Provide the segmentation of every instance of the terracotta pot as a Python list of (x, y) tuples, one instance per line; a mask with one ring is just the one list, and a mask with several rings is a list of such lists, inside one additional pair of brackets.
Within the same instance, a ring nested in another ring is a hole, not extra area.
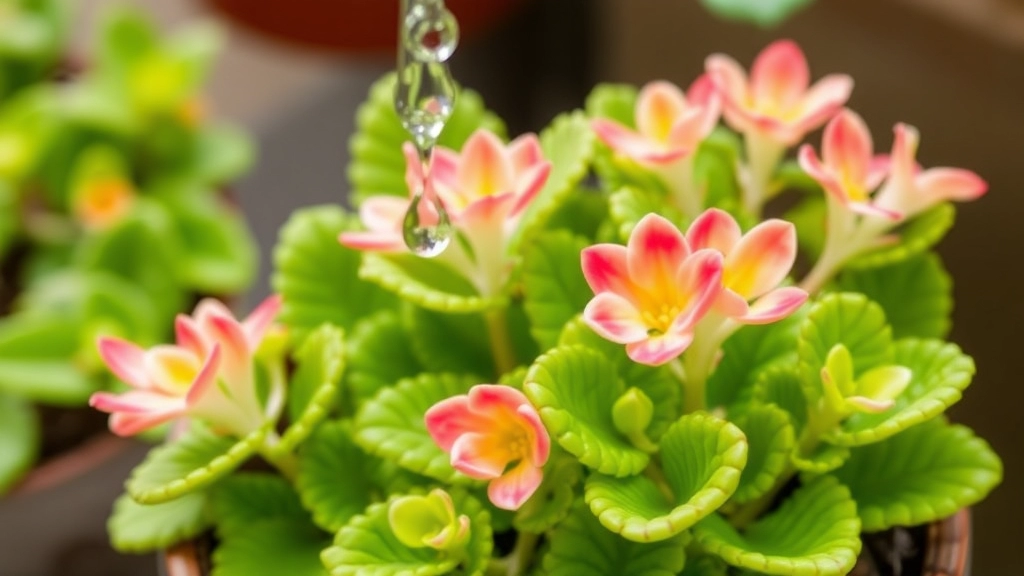
[(142, 444), (105, 433), (93, 435), (73, 449), (45, 461), (24, 477), (9, 494), (0, 499), (0, 555), (3, 576), (23, 576), (103, 574), (107, 576), (138, 573), (139, 559), (118, 559), (109, 546), (106, 524), (113, 501), (123, 489), (123, 480), (148, 449)]
[[(399, 0), (290, 0), (287, 10), (281, 10), (279, 3), (250, 0), (207, 0), (215, 9), (244, 26), (277, 39), (317, 49), (340, 52), (392, 51), (396, 43)], [(498, 21), (525, 0), (447, 0), (447, 5), (459, 20), (461, 35), (470, 37)]]
[[(928, 528), (922, 576), (970, 576), (971, 523), (970, 510), (965, 508), (949, 518), (932, 523)], [(159, 562), (160, 576), (209, 576), (209, 552), (205, 541), (189, 541), (166, 550)]]

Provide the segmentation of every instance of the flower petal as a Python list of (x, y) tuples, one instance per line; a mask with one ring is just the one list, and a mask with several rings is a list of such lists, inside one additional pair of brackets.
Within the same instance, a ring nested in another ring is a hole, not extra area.
[(680, 311), (672, 323), (669, 332), (676, 333), (688, 332), (707, 312), (717, 299), (722, 290), (723, 258), (720, 252), (710, 249), (704, 249), (693, 253), (679, 268), (675, 275), (680, 297), (686, 299), (686, 307)]
[(805, 134), (815, 129), (833, 117), (847, 102), (853, 89), (853, 81), (851, 77), (841, 74), (833, 74), (824, 77), (813, 85), (806, 93), (800, 106), (800, 114), (795, 127), (796, 132), (795, 137), (797, 141)]
[(200, 402), (210, 388), (216, 384), (221, 361), (221, 350), (219, 346), (215, 344), (201, 369), (200, 369), (186, 395), (186, 404), (191, 407)]
[(752, 66), (750, 83), (752, 95), (759, 107), (781, 111), (787, 109), (798, 101), (807, 89), (810, 81), (807, 61), (802, 51), (796, 43), (790, 40), (779, 40), (766, 47), (756, 58)]
[(147, 351), (144, 358), (145, 369), (153, 388), (168, 395), (178, 397), (184, 397), (200, 372), (201, 368), (200, 359), (190, 351), (177, 346), (167, 345), (158, 345)]
[(482, 431), (488, 427), (488, 419), (482, 415), (473, 412), (470, 408), (468, 395), (459, 395), (440, 401), (427, 410), (424, 419), (426, 427), (432, 438), (442, 450), (450, 452), (455, 441), (461, 436), (467, 433)]
[(672, 83), (664, 81), (655, 81), (647, 84), (642, 88), (638, 96), (635, 111), (635, 116), (638, 132), (644, 136), (658, 142), (667, 142), (674, 125), (687, 108), (686, 98), (681, 90)]
[(843, 180), (862, 188), (866, 188), (869, 170), (874, 156), (872, 139), (869, 130), (862, 118), (852, 110), (844, 109), (829, 122), (825, 129), (822, 144), (822, 154), (824, 163), (838, 173)]
[(686, 350), (693, 340), (693, 332), (676, 333), (671, 332), (648, 338), (643, 341), (627, 344), (626, 349), (627, 355), (634, 361), (641, 364), (652, 366), (659, 366), (674, 360)]
[(184, 408), (156, 412), (138, 413), (130, 413), (120, 412), (111, 414), (108, 425), (110, 430), (116, 435), (124, 437), (130, 437), (149, 429), (180, 417), (184, 415)]
[(611, 292), (603, 292), (597, 294), (587, 305), (583, 313), (584, 322), (600, 336), (611, 341), (622, 344), (626, 344), (646, 339), (648, 335), (649, 328), (644, 322), (640, 312), (634, 304), (621, 295)]
[(588, 284), (595, 294), (608, 291), (623, 295), (629, 295), (634, 291), (633, 284), (630, 279), (627, 264), (627, 250), (624, 246), (612, 244), (598, 244), (585, 248), (581, 253), (581, 262), (583, 274)]
[(184, 404), (181, 398), (167, 395), (154, 391), (133, 390), (118, 394), (106, 392), (96, 392), (89, 398), (89, 406), (101, 411), (111, 413), (121, 412), (135, 414), (143, 414), (153, 412), (159, 412), (174, 408), (184, 408)]
[(681, 263), (690, 255), (690, 249), (682, 232), (667, 219), (651, 212), (643, 217), (633, 230), (627, 244), (627, 267), (630, 279), (641, 287), (656, 294), (670, 294), (675, 292), (672, 286), (675, 274)]
[(495, 506), (507, 510), (517, 510), (529, 499), (541, 484), (543, 475), (541, 469), (533, 466), (527, 461), (523, 461), (512, 470), (491, 482), (488, 487), (488, 497)]
[(530, 463), (537, 467), (542, 467), (547, 461), (550, 454), (550, 437), (536, 409), (532, 405), (524, 404), (519, 406), (517, 412), (531, 431), (531, 437), (532, 443), (530, 451)]
[(472, 478), (483, 480), (497, 478), (503, 473), (511, 458), (508, 448), (502, 444), (502, 437), (485, 431), (481, 433), (473, 432), (459, 435), (451, 446), (451, 464), (455, 469)]
[(360, 205), (359, 212), (360, 219), (367, 231), (382, 233), (394, 233), (400, 230), (406, 212), (410, 204), (409, 200), (393, 196), (373, 196), (368, 198)]
[(545, 161), (541, 161), (517, 175), (515, 187), (516, 198), (516, 202), (511, 211), (510, 216), (514, 218), (523, 212), (530, 204), (544, 186), (550, 173), (552, 166), (550, 162)]
[(247, 372), (250, 368), (253, 350), (250, 349), (248, 340), (241, 324), (232, 315), (212, 314), (205, 318), (206, 322), (199, 324), (209, 338), (220, 346), (222, 361), (222, 368), (227, 379), (233, 381), (239, 375)]
[(738, 224), (730, 214), (720, 209), (713, 208), (707, 210), (692, 222), (686, 234), (686, 238), (693, 250), (714, 249), (726, 256), (731, 252), (742, 237), (742, 232)]
[(202, 333), (197, 323), (192, 317), (182, 314), (178, 314), (175, 319), (175, 323), (176, 345), (189, 351), (198, 357), (202, 357), (206, 356), (209, 345), (205, 337)]
[(242, 323), (242, 328), (247, 338), (250, 350), (257, 350), (267, 331), (272, 325), (274, 320), (281, 308), (284, 299), (279, 295), (275, 294), (268, 297), (256, 307)]
[(142, 390), (147, 389), (151, 387), (144, 365), (145, 351), (141, 348), (130, 342), (115, 337), (103, 337), (98, 340), (98, 351), (104, 362), (115, 376), (130, 386)]
[(402, 146), (402, 150), (406, 163), (405, 181), (410, 196), (417, 194), (423, 186), (424, 178), (423, 164), (416, 146), (411, 142), (406, 141)]
[(507, 145), (508, 153), (512, 163), (513, 169), (517, 172), (525, 171), (538, 164), (545, 161), (543, 152), (538, 137), (532, 133), (527, 133), (518, 137)]
[(713, 54), (706, 59), (705, 66), (708, 76), (712, 81), (715, 87), (726, 103), (732, 106), (744, 106), (748, 104), (749, 92), (748, 80), (742, 66), (731, 57), (723, 54)]
[(796, 232), (792, 223), (776, 219), (771, 219), (756, 226), (743, 237), (732, 252), (726, 257), (723, 285), (749, 300), (758, 297), (779, 285), (787, 276), (795, 261), (797, 249)]
[(720, 106), (720, 97), (714, 82), (709, 73), (704, 73), (697, 77), (687, 89), (685, 98), (688, 106), (692, 107), (696, 106), (703, 107), (711, 105), (714, 106)]
[(514, 184), (514, 175), (512, 162), (507, 155), (503, 143), (492, 133), (480, 128), (469, 137), (462, 150), (457, 171), (458, 189), (469, 200), (498, 193), (511, 191)]
[(338, 240), (341, 245), (351, 249), (363, 251), (372, 251), (393, 252), (407, 250), (400, 233), (396, 232), (343, 232), (338, 236)]
[(798, 151), (798, 162), (802, 170), (823, 186), (825, 191), (830, 194), (844, 206), (848, 204), (849, 198), (846, 189), (829, 167), (822, 163), (813, 147), (805, 143)]
[(797, 287), (783, 287), (772, 291), (758, 298), (749, 308), (745, 315), (734, 317), (736, 321), (746, 324), (765, 324), (772, 323), (787, 317), (798, 309), (806, 302), (809, 293)]
[(920, 193), (934, 203), (945, 201), (968, 201), (976, 199), (987, 192), (988, 186), (986, 182), (975, 173), (968, 170), (953, 168), (931, 168), (919, 174), (915, 180)]
[(685, 156), (687, 150), (675, 149), (670, 149), (661, 144), (627, 128), (614, 121), (600, 118), (591, 121), (591, 125), (597, 136), (615, 152), (640, 163), (660, 164), (669, 163)]

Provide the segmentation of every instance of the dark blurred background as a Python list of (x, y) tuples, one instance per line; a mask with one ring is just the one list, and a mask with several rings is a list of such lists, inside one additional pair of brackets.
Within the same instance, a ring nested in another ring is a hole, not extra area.
[[(481, 92), (489, 105), (508, 121), (510, 133), (540, 129), (556, 112), (578, 106), (596, 81), (643, 83), (661, 77), (686, 86), (702, 69), (704, 56), (716, 50), (729, 53), (746, 65), (771, 39), (795, 38), (807, 52), (815, 77), (834, 71), (851, 74), (858, 83), (850, 104), (868, 120), (880, 149), (888, 149), (892, 125), (899, 120), (918, 126), (923, 136), (919, 159), (924, 166), (949, 165), (970, 168), (989, 180), (992, 191), (981, 201), (960, 207), (958, 224), (940, 248), (955, 281), (957, 302), (952, 339), (978, 362), (978, 377), (952, 415), (990, 441), (1006, 462), (1005, 482), (974, 512), (975, 575), (1018, 574), (1019, 521), (1024, 512), (1021, 477), (1024, 460), (1021, 420), (1024, 392), (1016, 363), (1024, 314), (1024, 271), (1019, 264), (1024, 246), (1024, 177), (1021, 131), (1024, 126), (1024, 2), (1004, 0), (821, 0), (772, 30), (717, 20), (693, 0), (542, 0), (499, 3), (503, 12), (498, 20), (466, 34), (452, 61), (456, 80)], [(241, 122), (256, 134), (260, 148), (259, 164), (237, 189), (264, 249), (264, 279), (277, 229), (294, 207), (345, 200), (347, 147), (355, 110), (373, 80), (393, 66), (392, 56), (359, 48), (334, 51), (280, 39), (250, 23), (239, 26), (237, 16), (230, 28), (228, 50), (214, 75), (211, 97), (215, 113)], [(222, 0), (219, 13), (200, 0), (136, 0), (170, 28), (201, 15), (220, 14), (246, 4)], [(153, 559), (143, 558), (122, 573), (95, 563), (83, 573), (60, 568), (60, 576), (145, 574)], [(91, 18), (108, 0), (81, 0), (80, 41), (85, 46)], [(353, 9), (345, 18), (357, 20), (388, 0), (350, 0)], [(301, 11), (297, 0), (278, 10), (280, 19)], [(268, 291), (265, 278), (250, 299), (254, 301)], [(247, 0), (248, 5), (275, 5), (279, 3)]]

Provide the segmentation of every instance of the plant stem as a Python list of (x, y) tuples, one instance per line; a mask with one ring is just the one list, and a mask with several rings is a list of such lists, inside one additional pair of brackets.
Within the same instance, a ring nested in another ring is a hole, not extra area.
[(668, 502), (675, 502), (675, 495), (662, 469), (653, 457), (644, 470), (644, 475), (651, 479)]
[(492, 355), (498, 375), (504, 374), (512, 370), (516, 365), (514, 354), (508, 334), (507, 318), (505, 308), (500, 308), (486, 312), (485, 316)]
[(785, 151), (785, 146), (777, 143), (767, 135), (756, 130), (752, 130), (745, 134), (744, 142), (746, 151), (747, 167), (746, 178), (740, 178), (744, 185), (741, 190), (743, 207), (748, 214), (759, 219), (763, 205), (769, 198), (769, 190), (772, 177)]
[(274, 466), (281, 474), (281, 475), (294, 484), (296, 480), (298, 471), (298, 460), (296, 456), (289, 452), (280, 452), (274, 448), (280, 443), (280, 438), (276, 432), (270, 431), (259, 449), (259, 453), (263, 459)]
[(537, 546), (539, 535), (531, 532), (519, 532), (515, 547), (506, 560), (506, 576), (519, 576), (525, 573), (531, 562)]

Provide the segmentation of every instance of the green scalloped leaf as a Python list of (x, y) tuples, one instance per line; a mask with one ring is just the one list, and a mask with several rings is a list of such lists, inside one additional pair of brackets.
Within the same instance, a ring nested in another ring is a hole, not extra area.
[(804, 312), (798, 312), (774, 324), (751, 326), (745, 326), (726, 340), (722, 348), (722, 359), (708, 380), (707, 389), (709, 407), (728, 406), (749, 397), (760, 373), (774, 366), (796, 365), (796, 351), (800, 324), (805, 316)]
[(1002, 480), (1003, 467), (999, 458), (985, 441), (975, 436), (971, 430), (963, 426), (947, 424), (939, 418), (874, 444), (854, 449), (850, 458), (834, 475), (851, 490), (865, 531), (880, 531), (895, 526), (919, 525), (947, 517), (961, 508), (978, 503)]
[[(408, 193), (404, 178), (406, 164), (401, 149), (402, 144), (411, 139), (408, 133), (402, 126), (394, 107), (394, 95), (395, 75), (391, 73), (376, 81), (370, 89), (367, 100), (360, 105), (356, 113), (356, 129), (349, 142), (351, 160), (347, 171), (352, 202), (357, 205), (370, 196), (385, 194), (406, 197)], [(439, 145), (458, 151), (473, 132), (479, 128), (485, 128), (502, 136), (505, 131), (502, 121), (486, 109), (480, 96), (472, 90), (460, 88), (453, 112), (438, 140)]]
[(543, 533), (556, 525), (568, 516), (576, 495), (575, 489), (582, 476), (582, 468), (574, 458), (564, 456), (550, 459), (545, 469), (542, 483), (535, 493), (516, 511), (513, 521), (514, 526), (519, 532)]
[(511, 252), (517, 253), (519, 246), (530, 244), (538, 233), (545, 228), (548, 221), (575, 191), (577, 186), (587, 174), (595, 149), (596, 138), (582, 110), (558, 115), (540, 134), (539, 138), (544, 157), (551, 163), (551, 170), (543, 187), (525, 210), (521, 218), (519, 227), (509, 243)]
[(790, 418), (794, 429), (797, 433), (801, 432), (806, 424), (808, 416), (808, 407), (799, 370), (795, 365), (791, 366), (777, 365), (764, 370), (760, 373), (753, 391), (753, 400), (757, 402), (774, 405), (784, 410)]
[(701, 0), (702, 4), (711, 12), (722, 18), (755, 24), (766, 28), (780, 24), (787, 18), (801, 9), (809, 5), (814, 0)]
[(897, 233), (900, 239), (898, 243), (875, 250), (854, 258), (846, 264), (845, 268), (870, 268), (889, 265), (906, 259), (926, 251), (939, 242), (953, 225), (955, 218), (955, 207), (949, 203), (942, 203), (917, 216), (903, 225)]
[(309, 524), (308, 515), (291, 485), (283, 478), (275, 474), (267, 473), (241, 472), (226, 479), (210, 491), (210, 507), (217, 524), (217, 532), (220, 538), (229, 538), (239, 534), (244, 535), (254, 524), (269, 520), (289, 520)]
[(857, 413), (851, 416), (843, 424), (840, 432), (825, 437), (827, 441), (844, 446), (857, 446), (882, 440), (910, 427), (939, 415), (962, 397), (962, 392), (970, 383), (975, 372), (974, 362), (955, 345), (936, 340), (903, 339), (897, 342), (894, 348), (894, 363), (909, 368), (912, 372), (912, 379), (906, 390), (896, 398), (893, 408), (878, 414)]
[(0, 495), (7, 491), (32, 465), (37, 455), (40, 433), (36, 415), (31, 405), (16, 397), (0, 394)]
[(424, 370), (412, 349), (411, 336), (405, 328), (399, 314), (393, 310), (383, 310), (360, 321), (346, 339), (345, 354), (348, 364), (345, 377), (348, 390), (352, 396), (353, 405), (357, 408), (365, 401), (373, 397), (381, 389), (394, 384), (401, 379), (412, 377)]
[(126, 485), (128, 493), (138, 502), (144, 504), (157, 504), (172, 500), (207, 487), (231, 472), (254, 454), (268, 432), (265, 427), (255, 431), (241, 440), (217, 435), (204, 425), (195, 421), (187, 432), (177, 439), (166, 444), (153, 448), (142, 463), (136, 467)]
[(486, 323), (481, 314), (445, 314), (410, 305), (404, 308), (404, 320), (411, 339), (412, 351), (425, 369), (432, 372), (447, 372), (477, 375), (481, 382), (493, 379), (497, 372), (492, 356)]
[(373, 504), (362, 514), (354, 517), (337, 533), (333, 545), (322, 552), (321, 558), (332, 576), (432, 576), (450, 573), (458, 567), (459, 573), (468, 576), (483, 576), (492, 551), (493, 543), (489, 514), (479, 501), (462, 491), (453, 491), (451, 495), (455, 505), (456, 514), (464, 514), (470, 518), (470, 536), (465, 548), (464, 559), (430, 548), (407, 548), (393, 535), (388, 518), (389, 503), (400, 496), (394, 495), (388, 503)]
[(443, 482), (464, 481), (469, 479), (451, 468), (449, 455), (436, 445), (427, 430), (424, 421), (424, 416), (428, 409), (436, 403), (450, 397), (467, 393), (472, 386), (479, 383), (475, 378), (448, 374), (423, 374), (416, 377), (403, 380), (393, 387), (383, 389), (361, 408), (355, 419), (355, 440), (358, 445), (372, 454), (397, 464), (408, 470), (434, 478)]
[(525, 310), (531, 322), (531, 334), (544, 350), (555, 346), (565, 325), (580, 313), (593, 295), (583, 276), (580, 262), (581, 252), (589, 243), (586, 239), (575, 236), (563, 230), (543, 233), (524, 248), (522, 274)]
[(761, 573), (788, 576), (837, 576), (847, 574), (853, 567), (861, 548), (860, 527), (856, 506), (848, 489), (831, 477), (822, 477), (808, 485), (800, 488), (775, 511), (750, 526), (742, 535), (718, 514), (710, 516), (694, 528), (694, 536), (703, 549), (720, 557), (733, 566), (755, 570)]
[(579, 344), (598, 351), (615, 364), (620, 378), (626, 388), (635, 387), (644, 392), (654, 403), (654, 413), (646, 432), (647, 436), (654, 441), (658, 440), (664, 433), (680, 416), (681, 404), (681, 388), (669, 366), (653, 367), (640, 364), (632, 361), (625, 352), (625, 347), (601, 338), (578, 316), (565, 325), (557, 343), (560, 347)]
[[(813, 194), (804, 198), (792, 208), (785, 212), (783, 219), (792, 223), (796, 226), (798, 245), (810, 261), (816, 261), (822, 252), (825, 244), (827, 215), (827, 209), (823, 194)], [(797, 166), (797, 171), (804, 172)]]
[(791, 462), (796, 469), (807, 474), (818, 475), (832, 471), (842, 466), (849, 457), (851, 452), (850, 448), (822, 443), (809, 455), (801, 455), (795, 452), (791, 456)]
[(664, 195), (646, 188), (642, 189), (632, 186), (627, 186), (612, 193), (609, 198), (609, 220), (617, 226), (619, 238), (623, 242), (627, 241), (637, 223), (646, 215), (652, 213), (658, 214), (676, 223), (680, 223), (684, 220), (682, 214), (670, 203), (664, 199)]
[(892, 334), (881, 307), (863, 295), (854, 293), (827, 293), (812, 307), (805, 320), (801, 323), (798, 350), (805, 388), (804, 392), (810, 405), (822, 396), (820, 371), (830, 350), (838, 343), (847, 347), (853, 360), (855, 377), (858, 377), (869, 369), (893, 363)]
[(666, 432), (661, 441), (661, 455), (666, 487), (672, 494), (672, 499), (647, 475), (622, 478), (593, 474), (588, 477), (585, 487), (585, 499), (594, 514), (606, 528), (636, 542), (649, 542), (670, 538), (689, 528), (722, 506), (737, 489), (747, 458), (747, 441), (742, 431), (732, 424), (705, 413), (693, 413), (683, 417)]
[(296, 481), (296, 488), (305, 507), (312, 512), (314, 522), (323, 529), (335, 533), (353, 516), (361, 512), (371, 503), (385, 499), (389, 493), (406, 491), (417, 483), (417, 478), (388, 462), (382, 461), (363, 452), (353, 441), (349, 424), (339, 421), (322, 424), (308, 443), (302, 449)]
[(867, 269), (856, 269), (845, 271), (838, 279), (837, 285), (842, 290), (862, 293), (880, 305), (884, 310), (895, 337), (943, 338), (949, 332), (953, 307), (952, 280), (944, 268), (940, 257), (936, 254), (926, 252), (890, 265)]
[(271, 450), (278, 454), (288, 454), (308, 437), (335, 405), (345, 367), (344, 344), (344, 335), (341, 329), (330, 324), (323, 324), (309, 335), (292, 356), (297, 365), (290, 380), (288, 404), (291, 422), (281, 439)]
[(411, 254), (385, 254), (369, 253), (364, 255), (363, 262), (359, 270), (359, 277), (397, 295), (403, 300), (422, 307), (440, 312), (459, 313), (479, 312), (507, 306), (507, 298), (500, 296), (482, 296), (469, 280), (440, 260), (425, 258)]
[(594, 243), (598, 237), (602, 228), (607, 225), (608, 211), (608, 195), (583, 183), (578, 185), (576, 191), (567, 197), (564, 201), (546, 222), (545, 231), (564, 230), (576, 236), (587, 239), (588, 244)]
[(596, 85), (587, 97), (585, 103), (585, 110), (590, 117), (612, 119), (628, 127), (635, 128), (635, 106), (639, 91), (635, 85), (629, 84), (617, 84), (605, 83)]
[(582, 346), (556, 347), (538, 358), (529, 371), (524, 388), (526, 395), (537, 408), (549, 433), (561, 447), (578, 458), (581, 463), (604, 474), (626, 476), (640, 473), (648, 463), (649, 455), (635, 447), (617, 431), (612, 421), (612, 406), (626, 389), (613, 363), (597, 351)]
[[(711, 555), (705, 555), (701, 556), (688, 558), (684, 570), (677, 576), (729, 576), (729, 566), (719, 558)], [(753, 576), (755, 575), (749, 574), (745, 576)]]
[(129, 494), (123, 494), (115, 501), (112, 514), (107, 523), (107, 527), (112, 547), (122, 553), (146, 553), (166, 548), (176, 543), (199, 535), (212, 524), (206, 512), (206, 507), (208, 498), (206, 492), (194, 492), (168, 502), (150, 505), (138, 504)]
[(739, 504), (757, 499), (772, 490), (778, 477), (788, 468), (790, 456), (796, 445), (796, 437), (790, 417), (785, 411), (775, 405), (753, 405), (753, 407), (736, 420), (736, 424), (746, 436), (748, 443), (748, 451), (747, 464), (743, 469), (739, 484), (731, 500)]
[(337, 239), (340, 232), (354, 228), (356, 220), (336, 205), (322, 205), (295, 210), (282, 228), (273, 255), (275, 270), (271, 281), (274, 291), (282, 295), (284, 302), (279, 320), (289, 328), (296, 342), (301, 342), (310, 331), (326, 322), (350, 331), (358, 320), (378, 310), (394, 308), (396, 300), (394, 296), (373, 284), (356, 278), (362, 258), (360, 253), (340, 245)]
[(551, 545), (541, 562), (546, 576), (609, 576), (613, 575), (644, 576), (675, 576), (683, 567), (686, 561), (684, 549), (688, 538), (683, 534), (654, 543), (640, 543), (626, 540), (604, 529), (583, 503), (577, 502), (568, 518), (553, 531), (550, 537)]
[(256, 154), (255, 147), (252, 139), (245, 131), (233, 126), (223, 125), (205, 125), (197, 135), (191, 168), (196, 178), (203, 182), (218, 185), (226, 184), (247, 172), (254, 162)]
[(235, 533), (221, 541), (213, 552), (213, 568), (210, 576), (251, 576), (259, 574), (275, 574), (293, 576), (328, 576), (320, 560), (320, 553), (330, 542), (329, 536), (318, 530), (306, 521), (276, 519), (257, 522), (243, 532)]

